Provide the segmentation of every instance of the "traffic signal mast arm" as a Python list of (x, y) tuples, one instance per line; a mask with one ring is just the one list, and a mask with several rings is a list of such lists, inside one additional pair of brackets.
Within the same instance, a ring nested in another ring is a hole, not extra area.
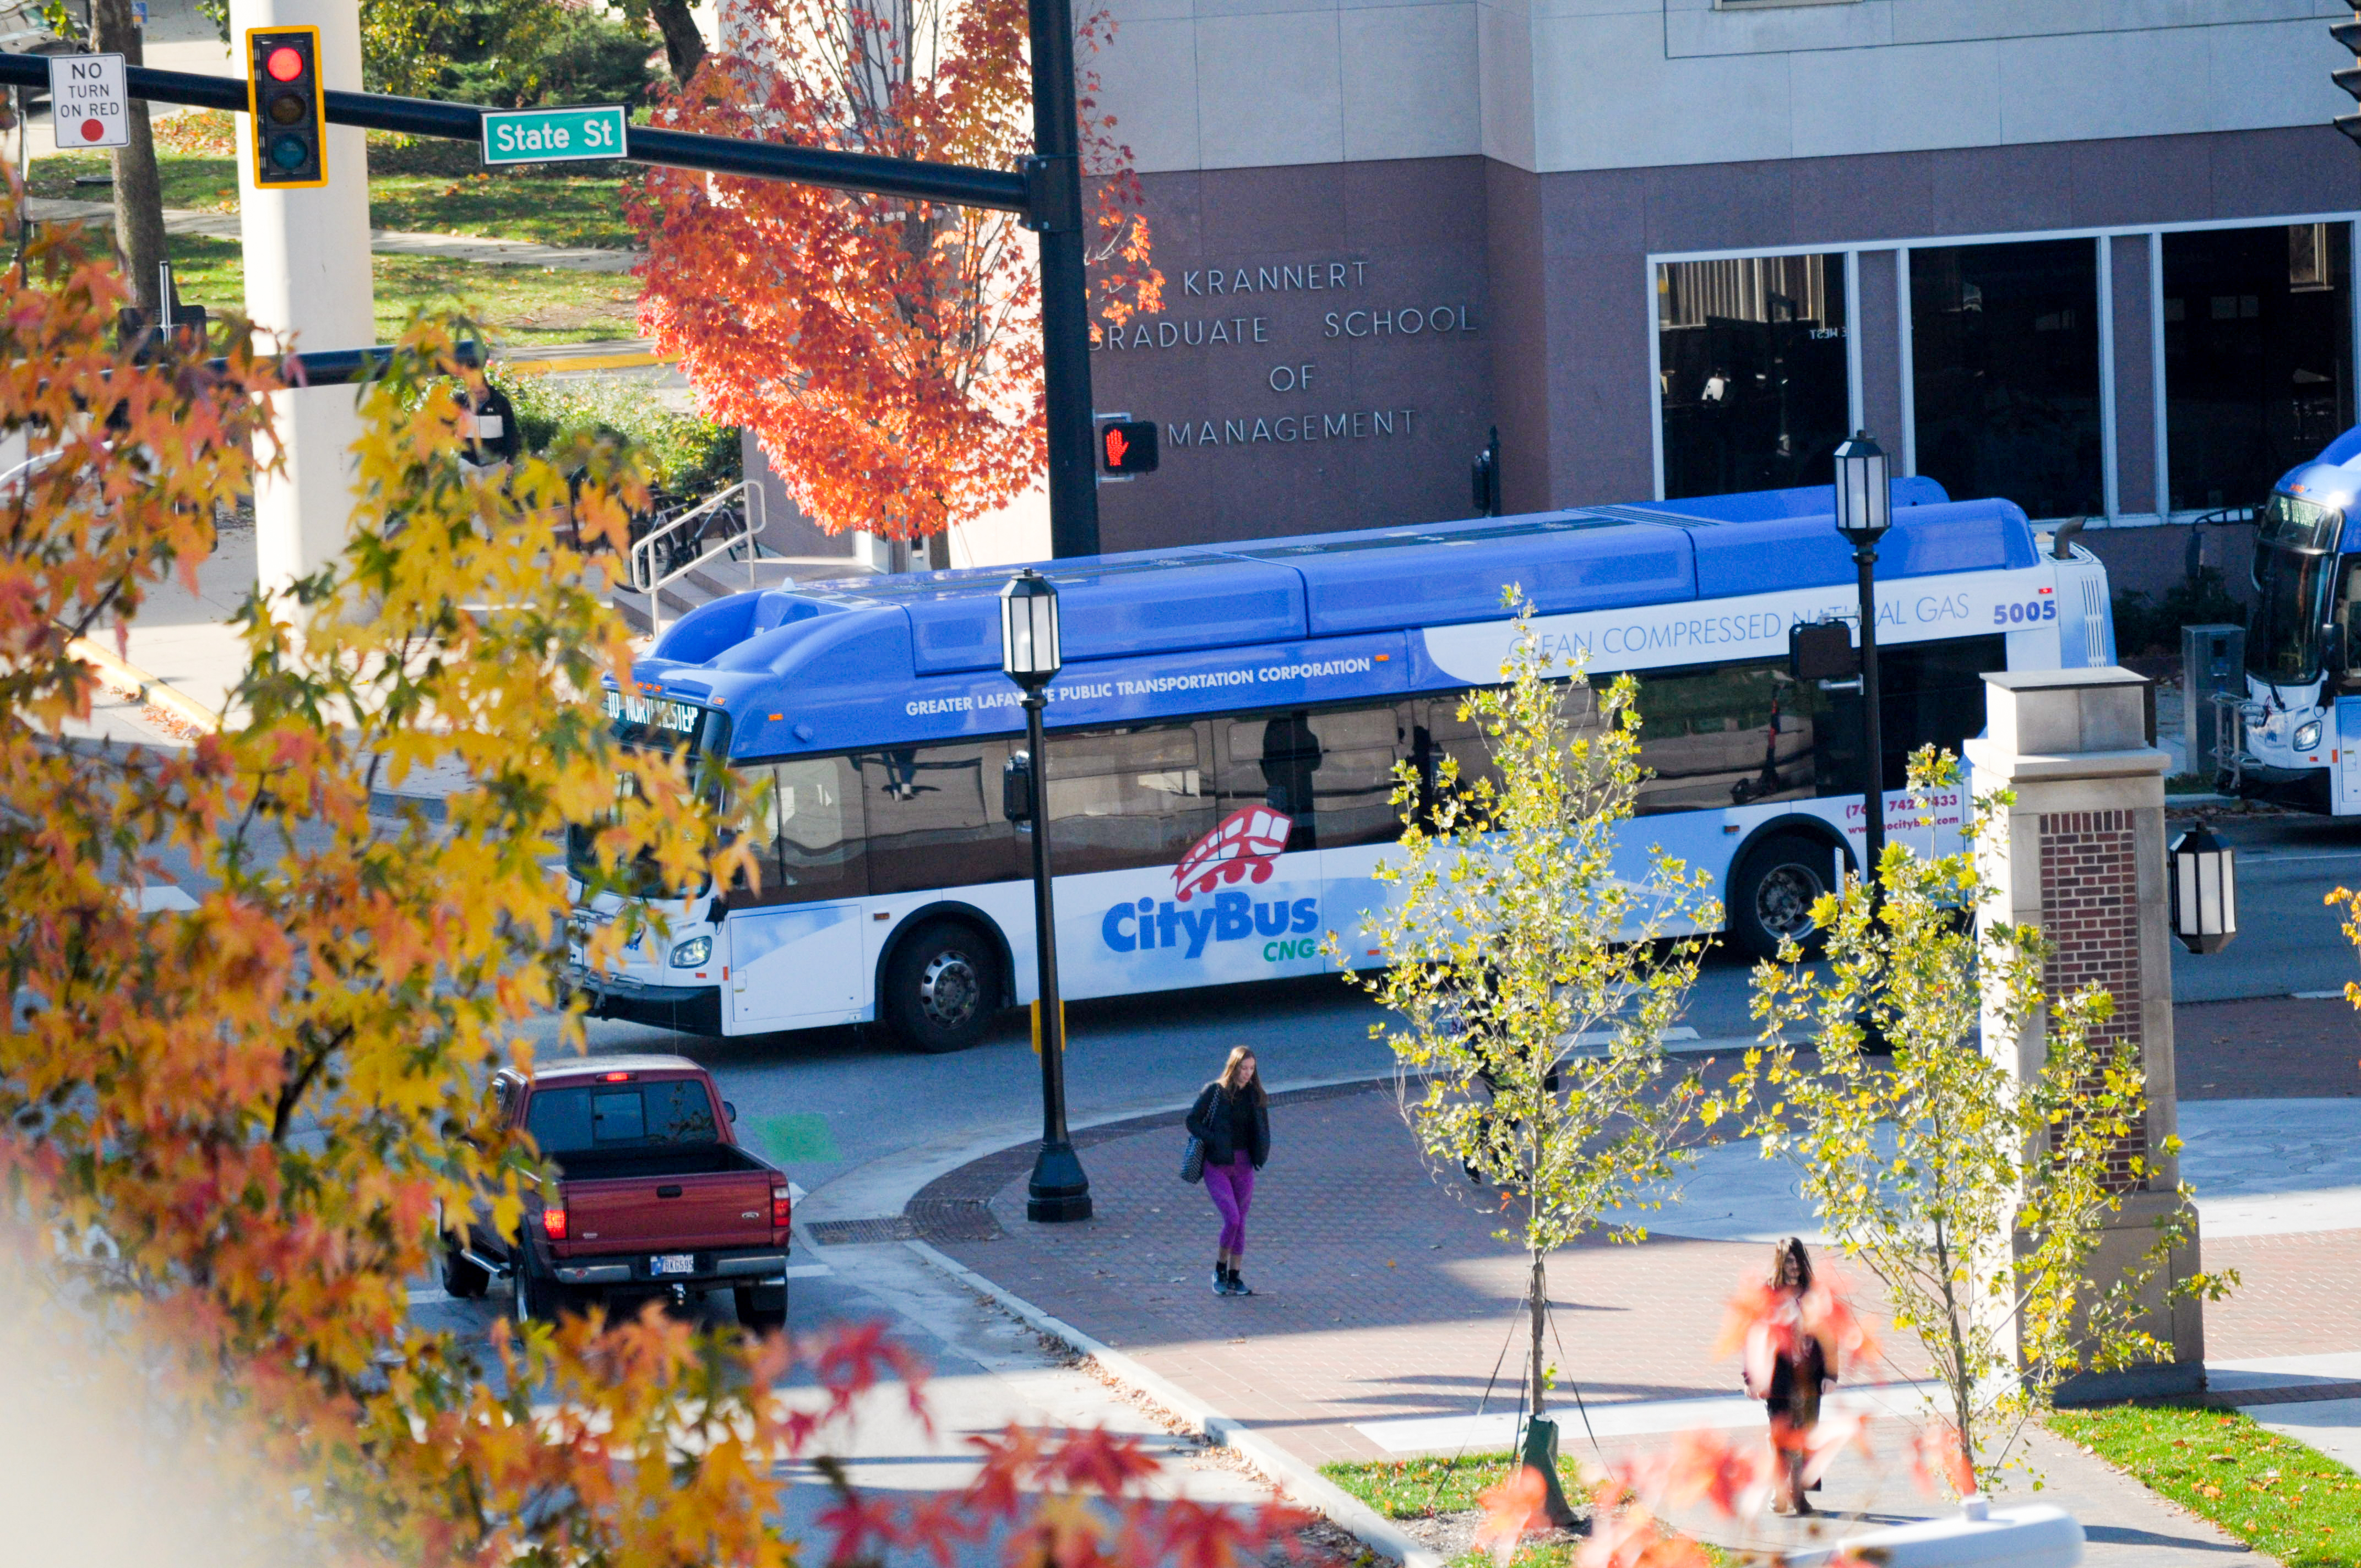
[[(1029, 214), (1055, 203), (1046, 170), (1014, 172), (706, 136), (633, 125), (628, 128), (623, 159), (752, 178), (796, 181), (847, 191)], [(481, 143), (483, 112), (478, 106), (330, 89), (324, 93), (328, 123)], [(134, 99), (248, 113), (247, 80), (134, 66), (126, 71), (126, 92)], [(49, 65), (45, 56), (0, 53), (0, 84), (47, 89)]]

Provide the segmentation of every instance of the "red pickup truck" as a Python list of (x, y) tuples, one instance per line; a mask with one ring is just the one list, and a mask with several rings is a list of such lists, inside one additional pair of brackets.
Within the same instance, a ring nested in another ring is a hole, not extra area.
[(481, 1297), (497, 1276), (507, 1278), (517, 1320), (545, 1319), (567, 1308), (625, 1296), (669, 1295), (678, 1305), (712, 1291), (730, 1289), (741, 1323), (761, 1332), (785, 1325), (791, 1203), (786, 1176), (734, 1141), (734, 1108), (721, 1100), (706, 1069), (681, 1057), (642, 1056), (582, 1058), (537, 1065), (533, 1077), (503, 1069), (491, 1088), (504, 1124), (531, 1133), (544, 1163), (558, 1171), (554, 1191), (536, 1175), (529, 1179), (522, 1241), (500, 1236), (479, 1218), (462, 1234), (446, 1234), (443, 1284), (454, 1297)]

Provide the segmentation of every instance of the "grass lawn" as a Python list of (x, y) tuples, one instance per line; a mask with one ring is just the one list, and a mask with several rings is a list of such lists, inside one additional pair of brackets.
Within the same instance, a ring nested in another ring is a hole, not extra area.
[[(390, 341), (417, 308), (467, 311), (501, 342), (587, 342), (634, 337), (638, 281), (626, 275), (595, 274), (521, 266), (470, 263), (436, 258), (379, 255), (373, 257), (375, 312), (379, 341)], [(167, 244), (183, 302), (223, 310), (242, 309), (243, 287), (241, 248), (236, 242), (192, 236), (172, 236)]]
[[(1389, 1519), (1411, 1519), (1476, 1509), (1478, 1495), (1509, 1475), (1516, 1456), (1507, 1451), (1465, 1455), (1455, 1463), (1442, 1458), (1352, 1464), (1334, 1463), (1322, 1466), (1322, 1475)], [(1571, 1568), (1575, 1547), (1558, 1542), (1524, 1547), (1514, 1557), (1511, 1568)], [(1559, 1465), (1562, 1486), (1579, 1510), (1585, 1493), (1577, 1462), (1562, 1456)], [(1455, 1559), (1451, 1568), (1493, 1568), (1489, 1553), (1471, 1551)], [(1719, 1563), (1722, 1557), (1709, 1547), (1708, 1555)]]
[(2291, 1568), (2346, 1568), (2361, 1562), (2361, 1475), (2310, 1447), (2266, 1431), (2242, 1413), (2181, 1405), (2060, 1411), (2048, 1419), (2051, 1430), (2121, 1467), (2146, 1485)]
[[(373, 172), (370, 181), (370, 221), (373, 227), (404, 231), (529, 240), (555, 245), (629, 248), (636, 242), (623, 212), (624, 180), (618, 177), (478, 171), (471, 173)], [(178, 155), (159, 148), (159, 168), (165, 206), (234, 213), (238, 205), (236, 164), (230, 157)], [(35, 159), (28, 173), (28, 192), (37, 197), (105, 201), (111, 199), (106, 186), (75, 186), (74, 178), (107, 174), (110, 165), (104, 155), (71, 154)]]

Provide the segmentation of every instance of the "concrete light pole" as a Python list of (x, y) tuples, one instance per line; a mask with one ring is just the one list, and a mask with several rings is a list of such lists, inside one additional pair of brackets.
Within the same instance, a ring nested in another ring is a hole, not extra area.
[[(253, 179), (251, 128), (240, 115), (238, 159), (247, 313), (264, 333), (305, 350), (357, 349), (375, 344), (365, 133), (357, 127), (333, 125), (325, 133), (327, 184), (318, 189), (263, 190)], [(355, 387), (334, 386), (275, 393), (272, 412), (286, 462), (282, 474), (258, 477), (256, 496), (258, 577), (265, 590), (278, 590), (335, 558), (348, 538), (356, 474), (350, 451), (360, 433)], [(322, 80), (329, 89), (358, 92), (362, 87), (358, 7), (350, 0), (230, 0), (234, 52), (249, 28), (285, 26), (319, 27)]]

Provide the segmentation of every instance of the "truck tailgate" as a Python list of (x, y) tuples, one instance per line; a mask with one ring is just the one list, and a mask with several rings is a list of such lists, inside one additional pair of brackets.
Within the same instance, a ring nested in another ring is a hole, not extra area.
[(766, 1245), (772, 1242), (771, 1212), (772, 1174), (759, 1169), (563, 1181), (561, 1188), (567, 1216), (566, 1254), (642, 1250), (659, 1252)]

